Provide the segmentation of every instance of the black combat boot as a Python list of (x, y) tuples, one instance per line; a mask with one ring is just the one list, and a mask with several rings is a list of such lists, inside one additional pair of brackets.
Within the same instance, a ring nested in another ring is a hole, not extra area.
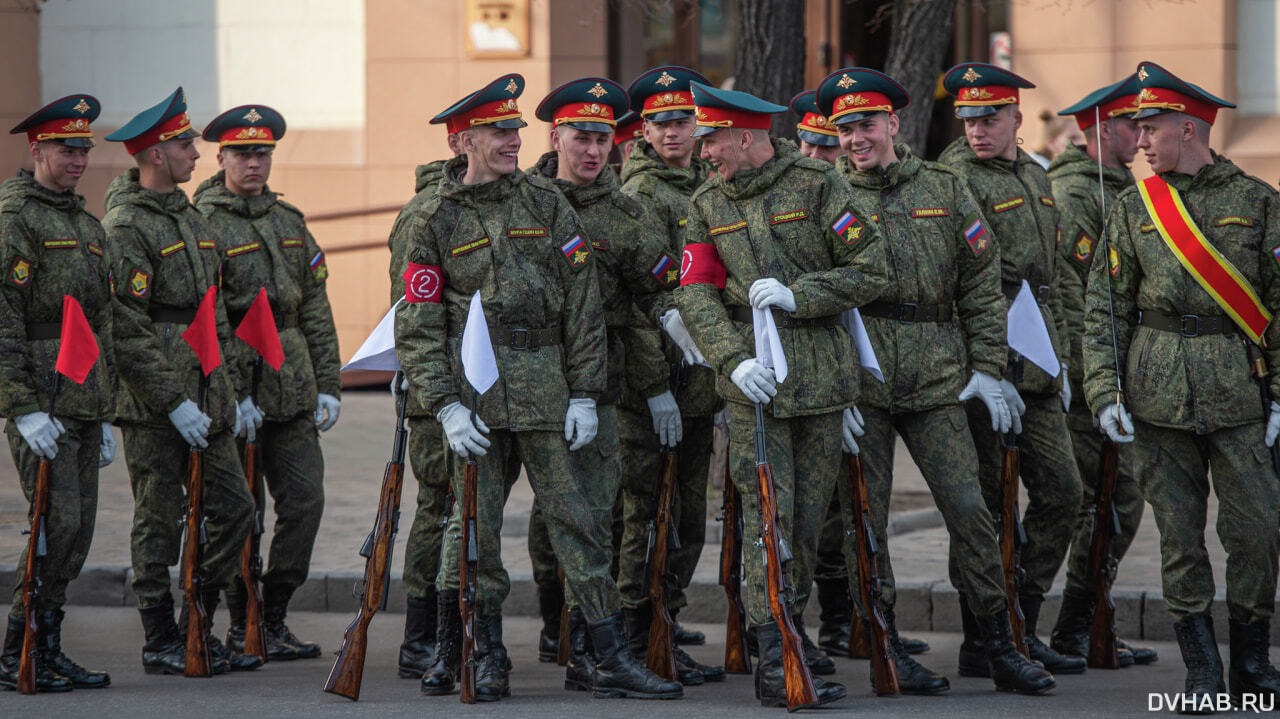
[(540, 584), (536, 585), (540, 615), (543, 623), (539, 637), (538, 646), (538, 661), (548, 663), (558, 661), (561, 614), (564, 603), (563, 589), (557, 580), (544, 585)]
[(793, 624), (802, 641), (802, 645), (806, 663), (813, 675), (830, 675), (835, 673), (835, 663), (827, 654), (818, 648), (808, 636), (804, 626), (803, 617), (797, 614), (792, 617)]
[(104, 688), (110, 685), (110, 677), (106, 672), (89, 670), (70, 659), (63, 651), (61, 645), (61, 626), (65, 613), (60, 609), (42, 612), (39, 616), (39, 658), (41, 665), (70, 680), (74, 688), (81, 689)]
[(216, 591), (202, 592), (202, 604), (206, 613), (207, 620), (206, 627), (206, 639), (213, 661), (213, 669), (216, 675), (228, 671), (249, 671), (259, 669), (264, 663), (264, 659), (255, 655), (247, 655), (228, 647), (213, 635), (212, 630), (214, 618), (219, 601), (219, 593)]
[[(25, 627), (25, 619), (15, 619), (9, 616), (2, 652), (0, 650), (0, 687), (9, 690), (16, 690), (17, 685), (24, 639)], [(73, 690), (72, 680), (52, 670), (47, 663), (41, 660), (41, 652), (38, 646), (36, 668), (36, 692), (64, 692)]]
[(321, 648), (318, 643), (301, 640), (293, 634), (285, 623), (287, 607), (292, 591), (263, 584), (263, 602), (264, 628), (269, 661), (315, 658), (321, 656)]
[(398, 676), (402, 678), (420, 679), (434, 662), (435, 646), (437, 604), (434, 590), (428, 590), (427, 599), (407, 598), (405, 619), (404, 638), (400, 648), (398, 664)]
[[(766, 707), (787, 707), (786, 687), (782, 656), (782, 641), (780, 631), (776, 623), (770, 622), (752, 627), (753, 632), (756, 636), (759, 652), (759, 659), (754, 677), (756, 698)], [(817, 702), (809, 706), (816, 706), (838, 701), (846, 696), (846, 688), (840, 684), (813, 677), (814, 688), (817, 695)]]
[(679, 683), (662, 679), (653, 674), (633, 657), (626, 647), (627, 638), (622, 614), (619, 612), (587, 625), (595, 662), (593, 677), (593, 693), (596, 698), (625, 697), (648, 699), (674, 699), (682, 697), (683, 689)]
[(1079, 674), (1086, 672), (1087, 664), (1084, 656), (1064, 656), (1051, 648), (1038, 638), (1036, 631), (1039, 613), (1044, 600), (1044, 596), (1022, 595), (1019, 600), (1025, 618), (1024, 631), (1024, 639), (1030, 658), (1043, 664), (1046, 669), (1055, 674)]
[(570, 650), (566, 667), (565, 689), (572, 691), (591, 691), (595, 666), (586, 621), (580, 609), (575, 607), (568, 612), (569, 626)]
[[(651, 605), (647, 602), (636, 608), (623, 608), (623, 616), (628, 638), (627, 645), (632, 656), (641, 664), (646, 664), (649, 638), (652, 620)], [(696, 662), (684, 652), (674, 640), (673, 628), (673, 654), (677, 681), (684, 686), (699, 686), (707, 681), (700, 667), (706, 666)], [(718, 681), (723, 679), (722, 669), (719, 678), (711, 681)], [(705, 667), (714, 674), (715, 667)]]
[(453, 692), (460, 671), (461, 651), (461, 621), (459, 603), (459, 590), (441, 590), (437, 592), (437, 614), (435, 660), (422, 677), (421, 686), (422, 693), (428, 695), (444, 695)]
[(183, 674), (185, 663), (185, 641), (173, 619), (173, 607), (170, 601), (158, 606), (138, 609), (144, 630), (145, 643), (142, 652), (142, 663), (146, 674)]
[[(1226, 687), (1223, 678), (1223, 666), (1216, 639), (1211, 616), (1206, 614), (1186, 617), (1174, 623), (1175, 633), (1187, 672), (1184, 687), (1183, 702), (1178, 709), (1179, 713), (1190, 714), (1213, 714), (1217, 695), (1226, 692)], [(1234, 656), (1236, 646), (1233, 641), (1232, 650)]]
[(510, 695), (508, 671), (508, 653), (502, 639), (502, 621), (501, 614), (475, 618), (475, 624), (476, 700), (482, 702), (493, 702)]
[[(910, 656), (898, 633), (895, 614), (892, 610), (884, 611), (889, 630), (890, 646), (893, 654), (892, 659), (896, 667), (900, 692), (904, 694), (931, 695), (940, 694), (949, 690), (949, 682), (945, 676), (932, 671), (920, 664)], [(874, 687), (874, 669), (872, 669), (872, 681)]]
[(1087, 657), (1090, 649), (1090, 638), (1093, 608), (1093, 597), (1088, 594), (1080, 594), (1064, 591), (1059, 616), (1051, 634), (1050, 648), (1063, 655), (1078, 657)]
[[(677, 670), (681, 683), (687, 686), (699, 684), (706, 682), (722, 682), (725, 678), (725, 671), (723, 666), (706, 664), (699, 662), (677, 645), (674, 649), (674, 656)], [(684, 676), (688, 674), (697, 674), (699, 678), (696, 682), (686, 682)]]
[(247, 616), (247, 594), (242, 582), (238, 576), (225, 590), (226, 604), (229, 616), (229, 624), (225, 638), (225, 645), (232, 650), (243, 653), (245, 649), (244, 643), (245, 639)]
[(981, 627), (976, 616), (970, 608), (965, 595), (959, 594), (959, 603), (962, 622), (963, 640), (959, 650), (958, 674), (963, 677), (991, 677), (991, 671)]
[(706, 639), (704, 633), (700, 631), (687, 629), (678, 623), (673, 614), (673, 639), (675, 644), (687, 646), (700, 646), (705, 644)]
[(1154, 648), (1141, 646), (1136, 646), (1128, 644), (1125, 640), (1117, 638), (1117, 651), (1121, 653), (1121, 663), (1123, 667), (1125, 663), (1123, 656), (1125, 652), (1132, 657), (1132, 663), (1139, 665), (1148, 665), (1154, 663), (1158, 660), (1158, 654)]
[(841, 656), (848, 656), (853, 611), (846, 578), (817, 580), (817, 597), (820, 608), (820, 622), (818, 646), (827, 652)]
[(1270, 621), (1264, 620), (1248, 624), (1229, 619), (1231, 665), (1228, 676), (1230, 693), (1237, 700), (1244, 694), (1271, 695), (1273, 706), (1275, 696), (1280, 693), (1280, 673), (1269, 661), (1269, 651)]
[(981, 630), (990, 666), (990, 673), (998, 690), (1030, 694), (1043, 694), (1055, 688), (1056, 682), (1052, 674), (1041, 665), (1026, 658), (1015, 647), (1007, 614), (1003, 612), (996, 615), (975, 616), (976, 621)]

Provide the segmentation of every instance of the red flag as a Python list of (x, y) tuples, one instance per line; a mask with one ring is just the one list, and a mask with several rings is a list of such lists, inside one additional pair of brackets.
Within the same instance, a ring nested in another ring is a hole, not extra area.
[(100, 350), (95, 336), (78, 301), (70, 295), (64, 295), (63, 300), (61, 336), (60, 347), (55, 370), (81, 385), (99, 357)]
[(195, 317), (189, 326), (182, 334), (183, 339), (190, 345), (200, 362), (203, 373), (207, 376), (222, 363), (218, 344), (215, 303), (217, 286), (209, 286), (200, 304)]
[(272, 311), (264, 287), (260, 291), (243, 318), (235, 335), (257, 350), (265, 362), (275, 370), (279, 370), (285, 358)]

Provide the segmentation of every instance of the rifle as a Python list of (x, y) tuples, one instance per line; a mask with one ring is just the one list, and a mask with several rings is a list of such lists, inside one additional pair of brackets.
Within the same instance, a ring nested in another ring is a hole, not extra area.
[[(1004, 442), (1000, 481), (1001, 501), (1000, 524), (1000, 549), (1003, 577), (1013, 642), (1020, 653), (1025, 656), (1029, 653), (1024, 641), (1025, 617), (1020, 606), (1020, 591), (1025, 573), (1020, 564), (1020, 549), (1028, 541), (1019, 515), (1018, 498), (1018, 489), (1020, 478), (1020, 467), (1017, 434), (1011, 430), (1004, 437)], [(1014, 359), (1014, 386), (1021, 382), (1025, 359), (1019, 356)]]
[(1087, 661), (1090, 668), (1119, 669), (1116, 647), (1115, 605), (1111, 595), (1111, 589), (1117, 565), (1113, 550), (1114, 539), (1121, 532), (1119, 518), (1114, 505), (1114, 494), (1117, 484), (1119, 455), (1118, 446), (1108, 439), (1104, 439), (1098, 473), (1099, 478), (1090, 547), (1089, 580), (1094, 588), (1094, 604)]
[[(256, 440), (245, 443), (243, 465), (249, 492), (254, 500), (254, 515), (252, 527), (242, 549), (240, 568), (246, 596), (246, 618), (244, 642), (244, 654), (260, 657), (265, 664), (268, 658), (263, 621), (262, 596), (259, 582), (262, 571), (262, 561), (260, 553), (261, 538), (264, 532), (264, 519), (265, 499), (258, 471), (259, 450)], [(250, 398), (255, 404), (262, 373), (262, 357), (258, 356), (254, 362)]]
[(647, 666), (650, 671), (667, 680), (676, 680), (674, 649), (674, 624), (667, 607), (666, 582), (670, 551), (679, 547), (674, 531), (671, 513), (674, 496), (678, 456), (674, 449), (664, 445), (661, 450), (661, 467), (657, 482), (657, 499), (656, 516), (650, 519), (648, 527), (648, 548), (646, 557), (647, 593), (652, 612), (647, 647)]
[[(463, 554), (459, 566), (459, 598), (462, 630), (461, 655), (460, 698), (462, 703), (472, 704), (476, 702), (476, 661), (474, 656), (475, 640), (474, 626), (477, 591), (478, 550), (476, 532), (478, 466), (474, 456), (469, 452), (465, 462), (461, 521)], [(474, 427), (476, 415), (475, 395), (473, 391), (470, 412), (471, 421)]]
[(741, 572), (743, 521), (740, 499), (730, 476), (729, 464), (726, 460), (723, 494), (722, 515), (720, 519), (724, 522), (720, 560), (720, 583), (725, 590), (728, 607), (725, 647), (725, 672), (736, 674), (752, 674), (746, 632), (746, 615), (741, 596)]
[[(870, 639), (869, 643), (874, 689), (878, 695), (900, 694), (896, 665), (892, 662), (888, 625), (880, 605), (881, 589), (876, 566), (878, 550), (870, 518), (864, 469), (860, 455), (851, 455), (849, 459), (851, 504), (854, 521), (852, 532), (855, 538), (855, 547), (858, 569), (861, 602), (868, 617)], [(853, 622), (855, 626), (863, 623), (855, 618)], [(852, 633), (849, 651), (853, 650)]]
[[(185, 535), (182, 550), (182, 583), (187, 612), (184, 671), (186, 677), (212, 677), (212, 659), (207, 640), (207, 630), (208, 618), (201, 599), (202, 580), (201, 567), (204, 544), (208, 542), (203, 508), (204, 491), (203, 472), (203, 450), (193, 445), (189, 449), (188, 469), (186, 483), (187, 509), (185, 520)], [(207, 375), (202, 374), (199, 381), (197, 408), (203, 409), (208, 383)]]
[[(35, 694), (37, 690), (37, 603), (42, 585), (40, 566), (42, 558), (47, 556), (47, 539), (45, 527), (50, 491), (51, 460), (42, 457), (38, 465), (36, 482), (32, 496), (26, 560), (23, 579), (24, 633), (16, 689), (23, 694)], [(60, 375), (56, 370), (52, 373), (49, 417), (52, 422)]]
[[(354, 619), (346, 629), (332, 669), (322, 690), (354, 700), (358, 700), (368, 642), (368, 627), (375, 613), (386, 608), (395, 534), (398, 532), (399, 512), (407, 438), (405, 419), (407, 391), (397, 395), (397, 417), (392, 454), (384, 472), (374, 526), (359, 553), (367, 560), (360, 595), (360, 606)], [(404, 375), (398, 371), (394, 380), (398, 386)]]
[(760, 536), (767, 587), (767, 598), (771, 615), (780, 630), (784, 678), (786, 689), (788, 711), (816, 705), (818, 700), (812, 677), (805, 661), (801, 640), (793, 622), (788, 601), (795, 589), (790, 586), (782, 565), (793, 557), (785, 541), (778, 532), (778, 514), (774, 480), (771, 466), (767, 459), (762, 404), (756, 403), (755, 453), (759, 488)]

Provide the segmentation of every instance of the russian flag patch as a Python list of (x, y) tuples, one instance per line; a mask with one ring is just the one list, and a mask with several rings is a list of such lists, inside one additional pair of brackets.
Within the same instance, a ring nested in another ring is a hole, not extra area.
[(562, 253), (571, 266), (576, 269), (584, 265), (591, 256), (591, 252), (590, 248), (580, 235), (575, 235), (561, 247)]
[(863, 226), (851, 212), (846, 210), (830, 227), (846, 244), (852, 244), (859, 239), (863, 231)]
[(975, 217), (969, 225), (964, 229), (963, 234), (971, 249), (975, 255), (979, 255), (989, 247), (989, 239), (985, 228), (980, 219)]
[(669, 256), (663, 253), (651, 269), (651, 274), (661, 283), (665, 286), (670, 287), (675, 285), (679, 278), (679, 271), (674, 262)]

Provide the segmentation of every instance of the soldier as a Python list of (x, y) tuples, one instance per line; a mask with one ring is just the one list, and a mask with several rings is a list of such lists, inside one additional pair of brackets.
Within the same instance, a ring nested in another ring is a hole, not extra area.
[(643, 138), (643, 119), (640, 114), (632, 110), (628, 111), (618, 118), (618, 123), (614, 133), (614, 143), (620, 162), (616, 170), (620, 173), (625, 169), (633, 148), (637, 141)]
[[(322, 252), (307, 229), (301, 211), (282, 200), (267, 187), (275, 144), (286, 134), (284, 117), (265, 105), (243, 105), (224, 112), (206, 126), (202, 138), (219, 146), (217, 158), (222, 170), (199, 186), (193, 199), (216, 236), (226, 242), (222, 265), (222, 294), (231, 326), (238, 327), (260, 291), (265, 287), (284, 352), (284, 364), (278, 372), (268, 367), (254, 368), (258, 353), (244, 341), (232, 341), (227, 361), (237, 365), (242, 415), (254, 417), (242, 427), (246, 441), (257, 441), (261, 447), (260, 472), (271, 495), (276, 516), (267, 567), (262, 576), (263, 613), (268, 659), (281, 660), (319, 657), (320, 645), (298, 639), (284, 623), (290, 597), (305, 580), (324, 505), (324, 464), (317, 433), (329, 430), (338, 419), (340, 408), (339, 358), (336, 333), (325, 286), (328, 273)], [(226, 593), (231, 619), (226, 641), (231, 650), (244, 652), (246, 587), (237, 573)]]
[[(955, 65), (944, 77), (944, 88), (955, 97), (955, 114), (964, 121), (965, 135), (946, 148), (938, 160), (964, 179), (988, 222), (992, 240), (999, 244), (1002, 290), (1010, 303), (1025, 279), (1035, 293), (1056, 354), (1067, 366), (1065, 320), (1059, 295), (1054, 291), (1058, 215), (1045, 170), (1018, 147), (1017, 133), (1022, 117), (1018, 104), (1018, 89), (1035, 86), (1007, 70), (981, 62)], [(1061, 372), (1056, 378), (1012, 353), (1002, 384), (1008, 406), (1018, 415), (1025, 401), (1025, 416), (1012, 419), (1021, 454), (1021, 478), (1029, 497), (1024, 522), (1028, 542), (1021, 550), (1021, 565), (1025, 572), (1019, 600), (1025, 618), (1025, 639), (1030, 656), (1056, 675), (1085, 672), (1086, 662), (1080, 657), (1063, 657), (1036, 637), (1039, 610), (1068, 549), (1081, 499), (1081, 483), (1071, 451), (1064, 413), (1070, 404), (1070, 386)], [(981, 403), (970, 401), (967, 406), (970, 428), (978, 449), (980, 485), (991, 513), (998, 516), (1000, 503), (1001, 438), (990, 428), (989, 417)], [(967, 630), (960, 652), (961, 676), (989, 676), (987, 661), (966, 595), (959, 596)], [(950, 554), (954, 572), (958, 555)]]
[[(797, 627), (811, 587), (818, 535), (841, 464), (837, 437), (852, 446), (860, 424), (852, 408), (858, 396), (857, 356), (840, 322), (840, 312), (878, 296), (886, 281), (883, 249), (878, 231), (866, 223), (848, 185), (829, 164), (803, 157), (790, 146), (769, 140), (770, 116), (786, 109), (741, 92), (718, 90), (692, 82), (703, 157), (712, 163), (717, 176), (694, 192), (686, 228), (680, 287), (676, 291), (677, 304), (698, 347), (717, 374), (717, 391), (727, 400), (730, 422), (729, 460), (733, 482), (742, 497), (744, 518), (760, 516), (754, 452), (755, 405), (769, 404), (763, 422), (776, 484), (780, 534), (792, 548), (795, 560), (784, 565), (796, 591), (791, 607)], [(757, 695), (766, 707), (785, 703), (780, 630), (769, 614), (763, 563), (749, 559), (745, 564), (749, 619), (758, 642)], [(754, 357), (750, 328), (753, 308), (771, 308), (790, 371), (787, 382), (777, 385), (774, 372)], [(837, 700), (846, 694), (843, 685), (815, 679), (820, 704)], [(806, 661), (821, 653), (805, 636)]]
[[(131, 542), (134, 589), (146, 638), (141, 660), (147, 673), (183, 674), (185, 652), (184, 639), (174, 621), (168, 566), (178, 561), (185, 499), (183, 485), (191, 446), (204, 449), (204, 508), (209, 530), (200, 568), (204, 606), (211, 619), (219, 596), (238, 568), (239, 556), (252, 521), (253, 508), (234, 439), (243, 420), (235, 392), (237, 367), (225, 361), (209, 375), (203, 406), (197, 405), (200, 363), (181, 335), (193, 319), (206, 289), (217, 284), (221, 253), (217, 237), (178, 185), (189, 180), (199, 154), (192, 143), (198, 133), (191, 127), (181, 87), (170, 96), (139, 114), (105, 139), (122, 142), (137, 164), (113, 180), (107, 191), (104, 225), (115, 290), (113, 335), (120, 386), (117, 408), (135, 505)], [(216, 672), (259, 667), (262, 659), (227, 649), (215, 636), (208, 637)], [(220, 294), (215, 305), (221, 355), (228, 358), (231, 332)]]
[[(35, 610), (37, 621), (36, 691), (107, 687), (111, 680), (106, 672), (88, 670), (66, 656), (60, 644), (67, 585), (78, 576), (90, 549), (96, 513), (99, 469), (113, 461), (116, 447), (109, 422), (115, 415), (113, 391), (114, 373), (107, 266), (103, 260), (104, 232), (98, 221), (84, 209), (84, 198), (74, 192), (94, 144), (90, 124), (99, 116), (100, 104), (92, 95), (74, 94), (57, 100), (31, 114), (9, 132), (26, 134), (33, 167), (0, 184), (0, 270), (7, 273), (0, 287), (0, 408), (8, 420), (6, 433), (25, 496), (32, 502), (40, 460), (50, 460), (48, 509), (45, 518), (47, 553), (39, 562), (41, 585)], [(55, 402), (51, 395), (59, 349), (64, 294), (76, 298), (85, 313), (101, 352), (83, 383), (60, 381)], [(0, 687), (16, 689), (24, 639), (25, 619), (22, 579), (28, 560), (24, 550), (17, 563), (17, 581), (0, 659)]]
[[(911, 660), (897, 634), (894, 611), (896, 596), (886, 534), (896, 435), (901, 437), (927, 483), (946, 524), (955, 560), (952, 583), (971, 597), (998, 689), (1040, 694), (1055, 687), (1054, 677), (1022, 656), (1012, 642), (996, 534), (978, 482), (978, 459), (962, 402), (973, 397), (983, 405), (991, 432), (1007, 432), (1011, 419), (998, 380), (1005, 365), (1005, 321), (999, 288), (1000, 254), (989, 236), (981, 211), (962, 180), (949, 169), (914, 156), (907, 145), (892, 143), (899, 126), (897, 111), (910, 102), (907, 93), (895, 80), (872, 69), (852, 68), (833, 72), (819, 85), (818, 104), (838, 130), (843, 154), (837, 164), (863, 205), (873, 207), (872, 220), (885, 232), (890, 282), (875, 301), (860, 308), (885, 381), (865, 383), (862, 404), (867, 434), (861, 439), (872, 525), (879, 545), (878, 573), (901, 692), (933, 695), (949, 690), (948, 680)], [(852, 539), (843, 542), (851, 576), (858, 572)], [(850, 526), (854, 519), (846, 513), (842, 526)]]
[[(406, 300), (396, 311), (396, 345), (413, 395), (436, 416), (458, 458), (476, 455), (479, 468), (477, 515), (479, 558), (475, 619), (478, 699), (492, 702), (509, 693), (500, 615), (506, 584), (498, 559), (504, 495), (518, 475), (521, 462), (542, 506), (552, 544), (563, 567), (571, 604), (580, 608), (588, 625), (595, 664), (593, 689), (596, 696), (681, 697), (681, 685), (656, 678), (629, 655), (616, 586), (609, 576), (610, 558), (585, 485), (592, 479), (574, 474), (571, 452), (598, 450), (587, 446), (597, 433), (596, 400), (606, 388), (604, 320), (591, 244), (569, 203), (546, 178), (518, 171), (519, 129), (525, 126), (516, 102), (524, 87), (523, 77), (513, 74), (497, 78), (449, 114), (466, 125), (460, 139), (467, 159), (448, 162), (436, 196), (400, 228), (411, 242), (406, 273)], [(497, 357), (498, 382), (477, 399), (459, 371), (458, 340), (472, 295), (481, 292)], [(424, 675), (424, 692), (445, 693), (457, 668), (456, 637), (446, 636), (437, 649), (448, 669), (440, 676)], [(439, 596), (458, 602), (458, 553), (446, 551), (437, 580)], [(454, 512), (446, 533), (449, 545), (457, 545), (458, 512)], [(455, 470), (454, 495), (461, 498), (461, 471)]]
[[(1135, 183), (1128, 166), (1136, 155), (1138, 128), (1131, 115), (1136, 112), (1140, 84), (1135, 74), (1124, 80), (1095, 91), (1057, 114), (1074, 117), (1085, 138), (1085, 146), (1069, 144), (1053, 161), (1048, 170), (1060, 219), (1058, 244), (1060, 289), (1070, 352), (1068, 377), (1074, 396), (1083, 397), (1082, 381), (1083, 369), (1082, 348), (1085, 289), (1089, 268), (1103, 228), (1099, 181), (1100, 171), (1106, 210), (1112, 208), (1119, 193)], [(1103, 438), (1084, 402), (1075, 402), (1066, 416), (1077, 466), (1083, 482), (1083, 498), (1069, 556), (1061, 609), (1052, 634), (1050, 646), (1063, 655), (1087, 656), (1095, 590), (1089, 576), (1090, 550)], [(1114, 500), (1121, 525), (1111, 549), (1117, 561), (1125, 554), (1141, 522), (1144, 502), (1132, 472), (1130, 446), (1119, 445), (1120, 458)], [(1117, 639), (1117, 651), (1120, 665), (1148, 664), (1157, 660), (1154, 649), (1130, 646)]]
[(815, 90), (806, 90), (794, 96), (789, 104), (791, 110), (802, 118), (796, 127), (796, 134), (799, 141), (799, 149), (802, 155), (835, 165), (841, 154), (839, 139), (831, 122), (820, 110), (817, 103), (817, 94)]
[[(1115, 442), (1133, 442), (1133, 469), (1160, 532), (1163, 590), (1187, 672), (1182, 710), (1210, 714), (1223, 687), (1222, 668), (1210, 610), (1216, 590), (1204, 542), (1210, 469), (1219, 506), (1217, 531), (1227, 553), (1226, 592), (1230, 631), (1230, 693), (1274, 694), (1280, 690), (1280, 676), (1268, 659), (1280, 537), (1275, 530), (1280, 490), (1274, 459), (1266, 450), (1280, 431), (1280, 404), (1259, 405), (1259, 392), (1274, 399), (1280, 389), (1280, 379), (1265, 370), (1280, 363), (1280, 337), (1269, 317), (1280, 309), (1280, 199), (1275, 190), (1210, 149), (1210, 130), (1218, 109), (1235, 107), (1149, 61), (1139, 64), (1138, 144), (1155, 176), (1121, 192), (1106, 224), (1107, 261), (1095, 260), (1090, 270), (1084, 328), (1085, 392), (1104, 432)], [(1120, 365), (1129, 409), (1117, 390)], [(1118, 363), (1112, 349), (1113, 324), (1120, 355)]]

